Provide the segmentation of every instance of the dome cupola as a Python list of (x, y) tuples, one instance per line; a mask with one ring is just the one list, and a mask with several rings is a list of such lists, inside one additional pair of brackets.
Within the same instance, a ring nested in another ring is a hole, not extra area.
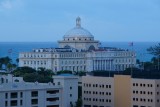
[(78, 17), (76, 19), (76, 27), (75, 27), (67, 32), (64, 36), (64, 38), (70, 38), (79, 37), (77, 38), (82, 37), (88, 37), (86, 38), (91, 37), (93, 37), (93, 35), (87, 30), (81, 27), (81, 19), (82, 18)]

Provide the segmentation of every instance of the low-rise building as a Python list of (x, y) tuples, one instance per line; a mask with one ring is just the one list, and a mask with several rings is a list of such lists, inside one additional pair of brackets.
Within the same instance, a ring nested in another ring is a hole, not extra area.
[[(22, 81), (15, 81), (17, 82), (10, 81), (6, 82), (6, 81), (0, 84), (0, 107), (70, 107), (72, 102), (73, 106), (74, 105), (78, 98), (78, 78), (72, 75), (61, 75), (59, 76), (54, 76), (53, 79), (54, 83), (40, 83), (36, 82), (34, 83), (29, 83)], [(4, 76), (7, 80), (7, 74), (6, 77), (4, 75), (3, 78)]]

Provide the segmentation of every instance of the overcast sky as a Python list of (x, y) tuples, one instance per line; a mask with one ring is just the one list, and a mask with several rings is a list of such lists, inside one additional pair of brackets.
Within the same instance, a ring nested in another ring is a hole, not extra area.
[(14, 42), (18, 41), (19, 42), (27, 41), (36, 42), (53, 42), (58, 40), (62, 40), (62, 38), (66, 32), (75, 26), (75, 20), (77, 16), (81, 17), (82, 26), (91, 32), (94, 36), (96, 40), (105, 41), (160, 41), (160, 0), (0, 0), (0, 42), (6, 42), (10, 41)]

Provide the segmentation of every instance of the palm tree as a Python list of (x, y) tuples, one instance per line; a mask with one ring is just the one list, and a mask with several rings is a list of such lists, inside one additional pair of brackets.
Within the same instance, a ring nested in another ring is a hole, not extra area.
[[(10, 63), (11, 65), (12, 60), (13, 59), (11, 59), (7, 56), (8, 57), (4, 57), (0, 58), (0, 69), (2, 69), (3, 64), (5, 67), (5, 69), (9, 69), (7, 67)], [(10, 67), (10, 66), (9, 65), (9, 67)]]

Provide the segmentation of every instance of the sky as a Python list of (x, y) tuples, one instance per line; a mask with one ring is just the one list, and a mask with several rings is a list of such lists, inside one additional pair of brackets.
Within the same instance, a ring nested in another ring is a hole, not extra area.
[(160, 42), (160, 0), (0, 0), (0, 42), (55, 42), (62, 39), (66, 32), (74, 27), (75, 27), (75, 20), (78, 16), (82, 18), (81, 19), (82, 27), (86, 29), (91, 32), (94, 36), (96, 40), (105, 41), (124, 42), (124, 41), (156, 42)]

